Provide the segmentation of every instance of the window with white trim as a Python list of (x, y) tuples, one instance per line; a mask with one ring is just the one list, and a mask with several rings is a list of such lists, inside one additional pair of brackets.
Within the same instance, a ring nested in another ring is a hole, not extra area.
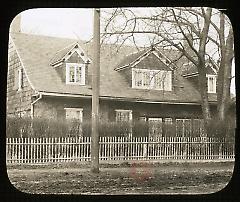
[(66, 84), (72, 84), (85, 85), (85, 66), (84, 64), (74, 63), (67, 63), (66, 66)]
[(172, 125), (172, 118), (164, 118), (164, 120), (165, 124), (170, 125)]
[(132, 68), (132, 86), (133, 88), (146, 89), (151, 89), (160, 90), (171, 91), (172, 89), (172, 73), (171, 71), (155, 70), (142, 69)]
[(204, 130), (204, 123), (203, 119), (193, 119), (192, 128), (194, 136), (203, 136), (205, 135)]
[(81, 108), (64, 108), (66, 111), (66, 119), (69, 120), (79, 120), (81, 123), (83, 119), (83, 109)]
[(149, 118), (151, 117), (148, 118), (149, 124), (149, 136), (151, 137), (158, 136), (162, 136), (162, 127), (163, 119), (161, 118)]
[(14, 86), (16, 87), (13, 87), (19, 91), (22, 89), (23, 85), (23, 70), (21, 67), (19, 70), (18, 68), (15, 72), (15, 81), (13, 82), (15, 82)]
[(207, 75), (207, 79), (208, 93), (216, 93), (216, 75)]
[(132, 110), (115, 110), (116, 114), (116, 121), (123, 122), (128, 122), (132, 120)]
[(191, 119), (176, 119), (176, 133), (177, 137), (189, 137), (191, 135), (192, 127), (192, 123)]

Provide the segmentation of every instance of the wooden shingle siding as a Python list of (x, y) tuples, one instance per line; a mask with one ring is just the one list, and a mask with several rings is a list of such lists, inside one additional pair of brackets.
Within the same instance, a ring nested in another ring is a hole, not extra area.
[[(63, 64), (57, 67), (55, 67), (55, 71), (56, 71), (60, 79), (61, 77), (61, 81), (64, 83), (66, 83), (66, 65), (64, 62)], [(54, 68), (53, 66), (52, 68)]]
[(150, 55), (139, 62), (134, 68), (141, 68), (155, 70), (165, 70), (169, 71), (171, 69), (168, 67), (161, 61), (152, 53)]
[[(9, 63), (8, 69), (7, 90), (7, 114), (12, 115), (16, 115), (20, 113), (25, 113), (26, 115), (30, 115), (31, 103), (31, 98), (33, 94), (33, 91), (26, 77), (26, 73), (24, 71), (21, 63), (16, 50), (15, 50), (13, 45), (11, 41), (9, 43), (9, 53), (8, 51), (9, 57), (8, 55)], [(22, 86), (21, 90), (18, 90), (18, 73), (19, 69), (23, 69), (22, 76)]]

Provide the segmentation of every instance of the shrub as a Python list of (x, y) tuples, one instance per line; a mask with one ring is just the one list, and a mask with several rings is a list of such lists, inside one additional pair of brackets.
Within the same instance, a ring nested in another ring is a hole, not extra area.
[(136, 137), (144, 137), (148, 136), (149, 130), (149, 123), (145, 121), (136, 121), (134, 122), (133, 123), (133, 136)]
[(32, 132), (31, 123), (31, 119), (29, 118), (10, 117), (9, 117), (6, 121), (6, 133), (7, 137), (11, 137), (15, 138), (20, 137), (28, 137)]
[(230, 117), (228, 117), (224, 120), (226, 121), (222, 121), (216, 118), (213, 118), (210, 122), (208, 126), (207, 131), (209, 137), (217, 137), (222, 138), (233, 139), (235, 135), (235, 130), (236, 126), (235, 119)]
[[(86, 121), (82, 123), (76, 120), (68, 121), (70, 120), (60, 120), (37, 118), (32, 119), (30, 118), (8, 117), (6, 124), (6, 131), (7, 137), (66, 137), (91, 136), (91, 121)], [(107, 137), (111, 136), (124, 137), (128, 137), (130, 133), (134, 137), (147, 137), (150, 133), (155, 136), (175, 137), (177, 135), (180, 137), (184, 135), (186, 137), (198, 137), (204, 135), (203, 129), (203, 125), (200, 123), (195, 123), (195, 125), (192, 125), (191, 129), (186, 129), (187, 126), (185, 126), (185, 131), (179, 131), (176, 135), (176, 124), (152, 123), (147, 122), (143, 121), (135, 121), (131, 123), (127, 122), (115, 122), (99, 121), (99, 135)], [(234, 138), (235, 130), (235, 119), (228, 117), (224, 123), (218, 120), (214, 119), (209, 123), (208, 132), (208, 137), (221, 137)]]

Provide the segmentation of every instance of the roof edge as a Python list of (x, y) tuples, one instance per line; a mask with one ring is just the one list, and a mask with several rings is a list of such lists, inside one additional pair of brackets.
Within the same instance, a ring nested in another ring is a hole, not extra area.
[[(100, 96), (100, 99), (107, 100), (128, 101), (126, 102), (148, 103), (157, 104), (172, 104), (189, 105), (201, 105), (200, 102), (184, 102), (178, 101), (180, 102), (168, 101), (163, 101), (151, 100), (147, 100), (135, 98), (116, 97), (111, 96)], [(88, 99), (92, 98), (92, 95), (83, 94), (79, 94), (61, 93), (53, 92), (39, 91), (39, 94), (41, 94), (44, 96), (50, 96), (65, 97), (80, 98), (84, 98)], [(214, 101), (213, 101), (208, 103), (213, 104), (217, 103)]]
[(135, 63), (142, 58), (143, 58), (143, 59), (149, 55), (152, 50), (150, 47), (148, 50), (144, 51), (144, 53), (142, 54), (134, 60), (131, 62), (129, 64), (114, 68), (114, 70), (119, 71), (129, 67), (132, 67), (136, 65)]
[(18, 51), (14, 42), (14, 40), (13, 40), (11, 35), (9, 35), (9, 40), (12, 42), (14, 49), (16, 52), (20, 61), (22, 67), (26, 76), (27, 80), (30, 85), (30, 87), (33, 89), (31, 90), (36, 90), (34, 86), (29, 78), (29, 76), (28, 75), (25, 67), (21, 57)]

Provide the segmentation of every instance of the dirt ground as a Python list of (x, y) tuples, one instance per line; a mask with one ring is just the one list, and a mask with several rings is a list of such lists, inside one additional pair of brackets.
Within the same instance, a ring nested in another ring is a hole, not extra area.
[(18, 190), (28, 193), (43, 194), (47, 194), (51, 193), (58, 194), (105, 194), (109, 195), (138, 194), (192, 194), (213, 193), (221, 190), (227, 185), (231, 178), (234, 166), (234, 162), (200, 163), (157, 163), (151, 164), (147, 162), (131, 162), (133, 163), (109, 164), (102, 164), (100, 168), (100, 173), (94, 174), (90, 172), (90, 164), (84, 164), (72, 163), (32, 166), (8, 166), (8, 175), (11, 182)]

